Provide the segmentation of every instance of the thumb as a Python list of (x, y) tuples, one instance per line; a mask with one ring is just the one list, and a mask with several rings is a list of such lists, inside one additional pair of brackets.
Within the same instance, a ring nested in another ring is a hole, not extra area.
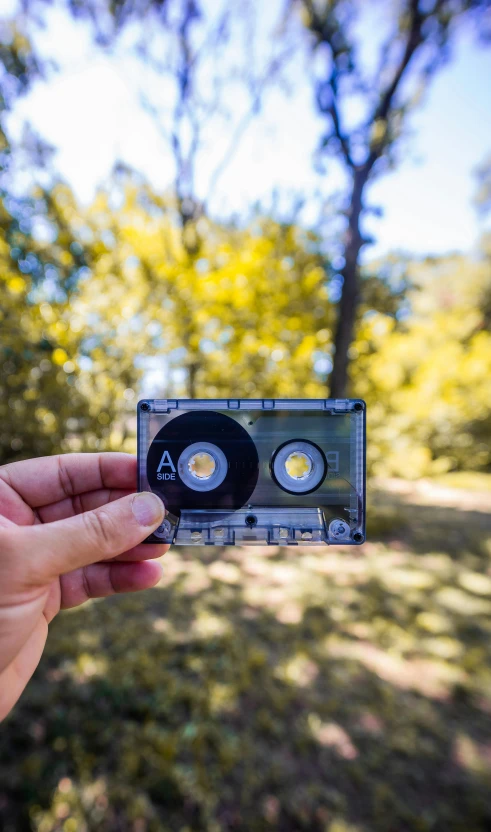
[(20, 554), (30, 559), (32, 566), (31, 574), (27, 576), (29, 583), (45, 582), (65, 573), (98, 561), (112, 558), (135, 546), (147, 537), (164, 520), (165, 508), (159, 497), (151, 492), (143, 492), (127, 496), (96, 509), (64, 520), (28, 527), (16, 527), (15, 532), (9, 531), (9, 536), (16, 549), (16, 561)]

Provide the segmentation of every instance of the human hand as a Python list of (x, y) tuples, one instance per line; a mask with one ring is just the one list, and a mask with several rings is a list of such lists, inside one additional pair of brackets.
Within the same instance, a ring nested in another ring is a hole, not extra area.
[(140, 544), (164, 519), (164, 506), (157, 496), (150, 493), (132, 494), (136, 473), (136, 460), (132, 456), (120, 453), (72, 454), (27, 460), (0, 467), (0, 720), (7, 714), (18, 699), (39, 662), (46, 640), (49, 622), (62, 609), (78, 606), (89, 599), (153, 587), (161, 576), (161, 565), (150, 560), (166, 552), (169, 546)]

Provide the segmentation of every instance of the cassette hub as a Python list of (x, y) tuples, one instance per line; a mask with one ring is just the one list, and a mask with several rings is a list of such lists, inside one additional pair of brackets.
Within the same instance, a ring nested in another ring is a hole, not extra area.
[(212, 491), (222, 483), (226, 476), (228, 468), (227, 459), (222, 450), (214, 444), (205, 442), (196, 442), (181, 452), (177, 465), (178, 471), (183, 484), (195, 491)]
[(305, 494), (317, 489), (326, 476), (327, 470), (327, 462), (322, 450), (311, 442), (303, 440), (296, 440), (288, 442), (277, 450), (272, 461), (272, 470), (273, 478), (282, 489), (290, 493), (299, 494)]
[(201, 450), (191, 456), (188, 462), (188, 469), (191, 475), (199, 479), (209, 480), (216, 468), (215, 457), (205, 451)]

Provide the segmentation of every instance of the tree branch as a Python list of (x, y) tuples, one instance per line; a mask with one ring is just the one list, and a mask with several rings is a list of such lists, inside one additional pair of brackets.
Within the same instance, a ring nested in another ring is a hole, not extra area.
[[(368, 122), (369, 127), (380, 121), (386, 122), (396, 93), (405, 72), (414, 54), (423, 40), (422, 27), (425, 17), (418, 9), (419, 0), (410, 0), (409, 9), (411, 15), (410, 20), (409, 33), (404, 51), (391, 82), (382, 94), (379, 102)], [(385, 136), (373, 146), (364, 165), (369, 172), (382, 153), (386, 141)]]
[[(332, 121), (334, 134), (338, 141), (346, 163), (351, 168), (355, 168), (348, 137), (342, 129), (338, 100), (337, 80), (340, 69), (336, 66), (336, 50), (333, 44), (334, 29), (329, 24), (329, 16), (322, 20), (316, 9), (312, 0), (302, 0), (310, 16), (310, 28), (317, 36), (319, 43), (325, 43), (330, 47), (333, 63), (333, 67), (328, 81), (319, 85), (316, 97), (320, 111), (330, 116)], [(330, 92), (328, 104), (322, 100), (323, 93), (328, 86)]]
[(319, 109), (322, 112), (330, 115), (332, 122), (335, 136), (338, 140), (344, 157), (347, 164), (350, 168), (354, 168), (355, 164), (352, 156), (348, 137), (343, 131), (341, 126), (338, 102), (336, 76), (334, 71), (331, 75), (327, 84), (330, 90), (330, 99), (328, 104), (322, 101), (322, 89), (326, 86), (323, 85), (319, 88), (316, 96)]

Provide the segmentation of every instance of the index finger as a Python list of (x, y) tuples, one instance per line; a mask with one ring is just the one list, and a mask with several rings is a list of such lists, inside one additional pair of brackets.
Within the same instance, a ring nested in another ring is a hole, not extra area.
[(106, 453), (77, 453), (38, 458), (8, 464), (0, 468), (0, 477), (18, 493), (27, 504), (34, 508), (48, 505), (68, 497), (103, 488), (134, 489), (136, 481), (136, 458), (129, 454), (114, 452)]

